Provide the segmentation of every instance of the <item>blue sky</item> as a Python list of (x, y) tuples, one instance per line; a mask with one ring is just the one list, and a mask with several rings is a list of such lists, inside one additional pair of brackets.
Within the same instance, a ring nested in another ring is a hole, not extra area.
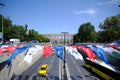
[(99, 29), (98, 27), (99, 23), (104, 21), (106, 17), (108, 17), (119, 14), (120, 12), (120, 7), (117, 6), (120, 4), (120, 0), (0, 0), (0, 3), (2, 3), (6, 5), (7, 6), (1, 7), (0, 8), (0, 14), (2, 14), (6, 17), (10, 17), (10, 20), (11, 18), (13, 24), (19, 25), (23, 25), (23, 27), (26, 23), (28, 25), (28, 29), (33, 29), (37, 31), (41, 34), (52, 34), (56, 33), (59, 34), (62, 32), (68, 32), (72, 34), (74, 34), (78, 32), (78, 29), (80, 25), (84, 23), (91, 22), (91, 24), (95, 26), (95, 30), (98, 31)]

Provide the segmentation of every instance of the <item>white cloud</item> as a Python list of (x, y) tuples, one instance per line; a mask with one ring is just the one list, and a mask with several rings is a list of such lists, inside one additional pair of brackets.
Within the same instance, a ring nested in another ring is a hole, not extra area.
[(76, 14), (87, 14), (94, 15), (98, 12), (96, 10), (92, 9), (88, 9), (86, 10), (76, 11), (72, 11)]
[(116, 4), (120, 1), (116, 0), (109, 0), (105, 2), (101, 2), (95, 3), (98, 5), (105, 5), (112, 4)]

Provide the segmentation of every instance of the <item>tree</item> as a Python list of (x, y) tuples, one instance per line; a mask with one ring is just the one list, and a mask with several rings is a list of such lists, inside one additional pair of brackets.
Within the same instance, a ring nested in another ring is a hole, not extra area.
[(103, 23), (104, 24), (100, 23), (99, 26), (99, 28), (105, 30), (115, 28), (119, 29), (120, 27), (119, 25), (120, 23), (119, 17), (120, 13), (118, 16), (114, 16), (106, 18)]
[(85, 23), (81, 25), (80, 26), (78, 30), (78, 35), (82, 42), (90, 42), (91, 41), (90, 37), (93, 36), (91, 34), (94, 30), (94, 26), (89, 22), (87, 23)]
[(119, 15), (109, 17), (104, 20), (104, 22), (99, 24), (99, 29), (100, 27), (101, 31), (97, 33), (99, 33), (99, 41), (106, 42), (110, 42), (116, 39), (120, 39), (119, 35), (120, 37), (120, 14), (117, 14)]
[(78, 34), (74, 34), (73, 37), (73, 42), (74, 44), (78, 42), (82, 42), (80, 40), (80, 38)]
[[(46, 37), (39, 34), (38, 33), (38, 32), (33, 29), (29, 30), (28, 31), (28, 26), (26, 23), (25, 26), (20, 25), (16, 25), (14, 24), (13, 26), (11, 19), (10, 21), (10, 17), (5, 18), (5, 17), (0, 14), (0, 26), (2, 26), (2, 20), (3, 18), (4, 26), (4, 41), (8, 41), (12, 38), (18, 38), (22, 41), (39, 40), (37, 41), (44, 42), (49, 42), (50, 41), (48, 37), (47, 39)], [(2, 32), (2, 28), (0, 28), (0, 32)]]
[(93, 30), (90, 34), (89, 40), (91, 41), (89, 42), (97, 42), (98, 36), (98, 34), (94, 31)]
[(36, 39), (36, 35), (39, 33), (33, 29), (32, 29), (28, 31), (28, 36), (29, 40), (33, 40)]
[[(2, 26), (2, 19), (3, 17), (3, 33), (4, 41), (7, 41), (8, 39), (8, 34), (9, 36), (11, 32), (10, 33), (10, 28), (12, 25), (12, 20), (11, 22), (10, 17), (5, 18), (4, 16), (0, 15), (0, 26)], [(0, 28), (0, 32), (2, 32), (2, 27)], [(8, 33), (9, 31), (9, 34)]]

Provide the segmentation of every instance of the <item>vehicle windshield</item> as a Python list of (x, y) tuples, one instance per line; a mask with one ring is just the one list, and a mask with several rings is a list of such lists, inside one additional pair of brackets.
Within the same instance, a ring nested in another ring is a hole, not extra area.
[(46, 68), (41, 68), (41, 70), (46, 70)]

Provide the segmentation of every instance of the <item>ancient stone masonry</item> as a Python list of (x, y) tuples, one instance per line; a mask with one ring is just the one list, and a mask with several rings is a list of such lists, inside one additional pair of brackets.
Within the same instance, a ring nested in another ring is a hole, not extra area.
[[(64, 44), (64, 34), (41, 34), (44, 36), (50, 39), (50, 43), (53, 44)], [(65, 36), (66, 40), (65, 38), (65, 44), (71, 44), (73, 41), (73, 34), (66, 34)]]

